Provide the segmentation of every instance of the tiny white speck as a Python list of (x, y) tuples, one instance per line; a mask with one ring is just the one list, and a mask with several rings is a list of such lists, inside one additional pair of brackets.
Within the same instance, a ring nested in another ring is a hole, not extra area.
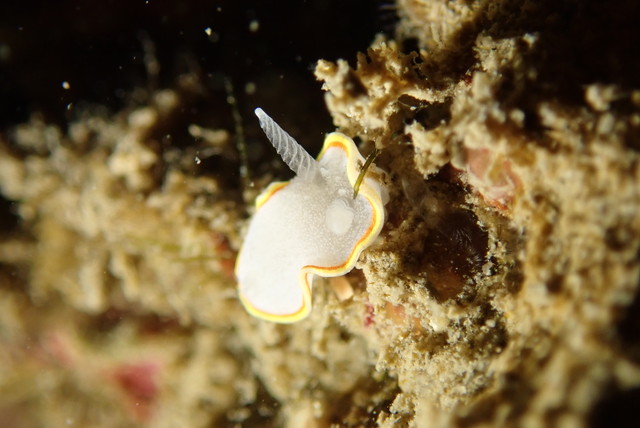
[(196, 165), (200, 165), (202, 161), (201, 160), (197, 155), (196, 157), (195, 155), (194, 160), (196, 164)]
[(254, 32), (258, 31), (259, 27), (259, 21), (257, 20), (252, 20), (249, 24), (249, 31)]
[(68, 81), (63, 81), (61, 85), (63, 89), (67, 90), (70, 89), (70, 85)]
[(256, 84), (253, 82), (247, 82), (245, 86), (245, 93), (248, 95), (253, 95), (256, 91)]
[(214, 43), (218, 41), (220, 38), (219, 34), (214, 31), (213, 31), (211, 27), (206, 27), (204, 30), (205, 33), (210, 41)]
[(73, 103), (70, 103), (66, 105), (66, 109), (69, 110), (71, 110), (73, 107)]
[(216, 11), (217, 10), (219, 12), (223, 11), (222, 10), (222, 7), (217, 7)]

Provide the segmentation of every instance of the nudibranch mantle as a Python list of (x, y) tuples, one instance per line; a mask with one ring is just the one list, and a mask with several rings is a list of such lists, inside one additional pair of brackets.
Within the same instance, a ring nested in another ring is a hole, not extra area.
[(316, 161), (291, 137), (260, 109), (256, 109), (262, 128), (285, 161), (297, 174), (291, 181), (272, 183), (256, 200), (256, 212), (251, 221), (235, 267), (240, 299), (248, 312), (255, 316), (274, 322), (289, 323), (301, 320), (310, 313), (312, 302), (312, 284), (314, 275), (326, 277), (343, 275), (353, 268), (361, 252), (373, 242), (378, 235), (384, 222), (383, 189), (379, 180), (369, 171), (366, 175), (354, 200), (353, 187), (365, 162), (352, 139), (338, 132), (329, 134)]

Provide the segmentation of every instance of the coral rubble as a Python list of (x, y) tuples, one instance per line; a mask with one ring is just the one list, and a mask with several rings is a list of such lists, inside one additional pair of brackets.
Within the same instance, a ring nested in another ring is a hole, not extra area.
[[(89, 108), (63, 130), (37, 116), (0, 137), (0, 191), (16, 210), (19, 223), (0, 240), (0, 424), (10, 426), (233, 426), (601, 426), (610, 421), (624, 423), (640, 391), (639, 295), (640, 255), (640, 60), (629, 55), (640, 39), (633, 17), (639, 14), (634, 2), (525, 1), (397, 0), (399, 20), (395, 40), (379, 36), (351, 67), (346, 60), (319, 61), (314, 72), (326, 91), (326, 103), (339, 131), (359, 139), (362, 152), (380, 151), (375, 164), (387, 172), (387, 220), (378, 241), (362, 253), (355, 270), (344, 277), (316, 281), (312, 315), (296, 325), (276, 325), (249, 317), (237, 300), (232, 268), (247, 222), (252, 200), (271, 178), (265, 167), (254, 171), (255, 187), (241, 187), (233, 133), (184, 122), (180, 109), (199, 94), (192, 75), (174, 89), (154, 91), (145, 105), (112, 114)], [(164, 140), (166, 135), (188, 132), (197, 144), (180, 146)], [(198, 165), (215, 165), (213, 175)]]

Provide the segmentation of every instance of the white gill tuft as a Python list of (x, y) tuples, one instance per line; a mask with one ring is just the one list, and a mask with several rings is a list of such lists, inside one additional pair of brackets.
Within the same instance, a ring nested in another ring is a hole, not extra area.
[(258, 118), (262, 129), (278, 153), (287, 165), (299, 176), (305, 179), (313, 179), (318, 175), (319, 169), (317, 161), (293, 138), (287, 133), (270, 117), (260, 108), (256, 108), (254, 112)]

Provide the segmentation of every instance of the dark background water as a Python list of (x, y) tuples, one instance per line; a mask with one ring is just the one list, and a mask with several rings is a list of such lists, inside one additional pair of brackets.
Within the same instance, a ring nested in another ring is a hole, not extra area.
[[(312, 69), (319, 58), (333, 60), (344, 58), (353, 62), (356, 52), (366, 50), (377, 32), (394, 30), (392, 20), (381, 2), (364, 0), (346, 1), (333, 0), (285, 1), (184, 0), (180, 1), (132, 0), (64, 0), (44, 1), (2, 2), (0, 9), (0, 128), (27, 120), (33, 111), (41, 112), (47, 120), (62, 124), (73, 116), (75, 108), (85, 103), (101, 104), (115, 111), (131, 101), (130, 94), (135, 87), (172, 87), (180, 73), (199, 72), (209, 89), (223, 91), (223, 78), (232, 79), (241, 107), (252, 102), (242, 95), (246, 82), (256, 83), (256, 92), (269, 91), (297, 101), (300, 107), (322, 108), (320, 84), (313, 79)], [(160, 73), (150, 77), (145, 66), (145, 54), (155, 53)], [(69, 88), (63, 88), (63, 82), (68, 82)]]

